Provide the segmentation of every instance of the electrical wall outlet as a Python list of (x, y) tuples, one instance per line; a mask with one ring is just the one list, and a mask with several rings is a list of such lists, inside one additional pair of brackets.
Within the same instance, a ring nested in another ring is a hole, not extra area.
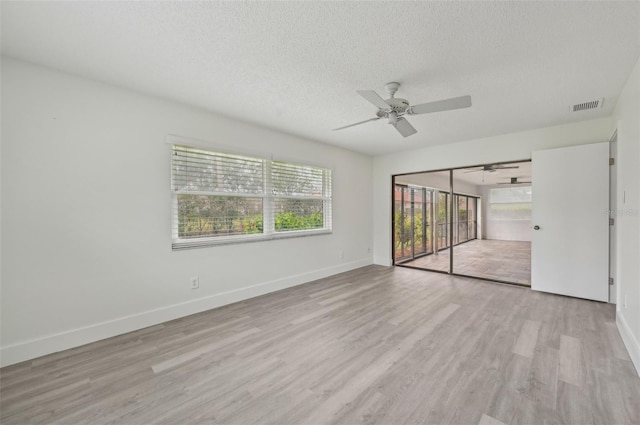
[(627, 295), (625, 294), (623, 298), (623, 308), (626, 309), (627, 307)]
[(192, 276), (190, 280), (190, 285), (191, 289), (198, 289), (199, 287), (199, 277), (197, 276)]

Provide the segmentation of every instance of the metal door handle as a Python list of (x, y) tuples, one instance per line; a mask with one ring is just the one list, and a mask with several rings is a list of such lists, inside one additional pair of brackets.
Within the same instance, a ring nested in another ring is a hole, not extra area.
[(536, 225), (532, 228), (535, 230), (540, 230), (540, 226)]

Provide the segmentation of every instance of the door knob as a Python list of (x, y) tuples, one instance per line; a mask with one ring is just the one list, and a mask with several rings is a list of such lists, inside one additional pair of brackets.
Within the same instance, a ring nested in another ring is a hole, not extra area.
[(535, 230), (540, 230), (540, 226), (536, 225), (532, 228)]

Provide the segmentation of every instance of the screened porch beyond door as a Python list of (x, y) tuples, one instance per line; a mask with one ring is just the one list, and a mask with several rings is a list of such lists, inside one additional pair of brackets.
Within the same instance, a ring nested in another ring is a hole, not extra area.
[(446, 250), (451, 244), (451, 227), (453, 227), (453, 245), (458, 245), (477, 238), (477, 223), (476, 214), (478, 209), (476, 197), (459, 194), (454, 194), (453, 202), (456, 207), (452, 222), (449, 212), (450, 202), (450, 194), (437, 189), (396, 184), (394, 194), (394, 258), (395, 264), (402, 264), (423, 256)]
[[(455, 247), (455, 258), (454, 273), (488, 279), (508, 282), (526, 286), (531, 286), (531, 242), (525, 241), (483, 240), (476, 239), (459, 245)], [(403, 262), (402, 265), (412, 267), (448, 272), (450, 263), (449, 250), (442, 250), (436, 255), (423, 256), (411, 261)]]

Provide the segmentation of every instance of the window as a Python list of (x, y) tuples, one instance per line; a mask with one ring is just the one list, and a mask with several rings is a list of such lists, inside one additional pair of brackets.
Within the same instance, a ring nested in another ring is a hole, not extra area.
[(180, 249), (236, 242), (271, 239), (276, 237), (299, 236), (331, 232), (331, 170), (317, 167), (220, 152), (178, 145), (172, 147), (172, 191), (173, 197), (172, 230), (173, 249)]
[(502, 188), (494, 188), (490, 190), (490, 199), (489, 218), (493, 220), (531, 220), (532, 198), (532, 189), (529, 185), (524, 187)]

